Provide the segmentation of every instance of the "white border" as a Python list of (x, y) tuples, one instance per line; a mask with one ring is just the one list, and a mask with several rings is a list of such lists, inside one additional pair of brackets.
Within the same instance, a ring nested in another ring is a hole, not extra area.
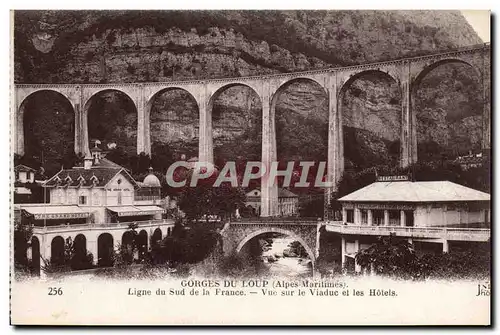
[[(9, 73), (10, 24), (9, 9), (149, 9), (267, 9), (398, 9), (451, 9), (450, 4), (453, 8), (466, 9), (491, 9), (494, 14), (498, 14), (498, 1), (468, 0), (455, 0), (451, 2), (438, 2), (434, 0), (406, 1), (348, 1), (332, 3), (325, 1), (312, 0), (304, 1), (286, 1), (258, 0), (250, 2), (240, 2), (224, 0), (208, 4), (204, 1), (190, 1), (186, 0), (177, 2), (153, 1), (142, 0), (133, 2), (113, 1), (86, 0), (85, 2), (41, 1), (2, 1), (1, 21), (2, 59), (4, 66), (4, 78), (2, 82), (1, 99), (3, 110), (0, 117), (0, 142), (4, 159), (0, 159), (0, 170), (3, 178), (0, 178), (0, 204), (3, 216), (2, 225), (2, 235), (4, 249), (1, 255), (2, 262), (0, 279), (3, 283), (0, 290), (2, 325), (7, 328), (1, 330), (7, 333), (14, 332), (13, 328), (8, 326), (9, 321), (8, 286), (9, 260), (10, 250), (6, 250), (9, 246), (9, 221), (8, 217), (9, 209), (8, 205), (9, 201), (9, 181), (7, 177), (9, 173), (9, 112), (9, 82), (7, 74)], [(439, 334), (442, 330), (416, 330), (426, 334)], [(494, 129), (498, 129), (499, 118), (495, 117)], [(369, 332), (385, 332), (386, 330), (373, 329)], [(498, 86), (493, 95), (499, 97)], [(270, 330), (257, 330), (261, 333), (268, 333)], [(496, 34), (493, 32), (491, 42), (495, 39)], [(494, 146), (498, 148), (499, 144), (495, 139)], [(498, 264), (498, 256), (496, 258), (495, 269)], [(334, 330), (342, 333), (346, 330)], [(497, 70), (492, 77), (496, 78)], [(82, 328), (75, 331), (81, 332)], [(495, 33), (498, 27), (494, 27)], [(89, 329), (83, 329), (84, 333)], [(468, 333), (473, 330), (467, 329)]]

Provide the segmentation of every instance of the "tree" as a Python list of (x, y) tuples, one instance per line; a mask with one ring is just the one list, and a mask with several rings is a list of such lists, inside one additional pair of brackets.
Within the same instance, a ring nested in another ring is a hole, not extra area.
[(70, 271), (79, 270), (89, 269), (93, 267), (93, 254), (87, 251), (83, 254), (77, 252), (73, 239), (69, 237), (64, 240), (64, 249), (62, 263), (60, 264), (55, 264), (48, 260), (44, 259), (44, 265), (42, 266), (42, 270), (47, 273), (66, 272)]
[(151, 165), (151, 160), (149, 156), (143, 152), (141, 152), (136, 159), (137, 163), (133, 170), (134, 174), (146, 173)]
[(175, 266), (184, 263), (196, 263), (201, 261), (208, 257), (212, 253), (217, 252), (216, 246), (221, 244), (221, 237), (219, 233), (210, 227), (202, 226), (198, 225), (190, 227), (176, 225), (171, 235), (166, 237), (161, 243), (159, 247), (152, 256), (154, 264), (160, 264), (168, 262)]
[(196, 187), (185, 187), (182, 192), (179, 201), (179, 207), (186, 215), (189, 221), (200, 221), (202, 218), (208, 221), (209, 216), (216, 216), (222, 220), (229, 219), (236, 210), (236, 208), (241, 208), (244, 206), (245, 194), (241, 188), (234, 188), (228, 185), (223, 184), (219, 187), (213, 187), (210, 185), (199, 185)]
[(106, 159), (108, 159), (113, 162), (121, 166), (131, 170), (131, 158), (129, 154), (128, 155), (122, 147), (118, 147), (106, 153)]
[(369, 248), (361, 250), (355, 254), (355, 261), (363, 268), (373, 270), (376, 274), (400, 277), (398, 278), (412, 277), (418, 273), (421, 265), (418, 261), (413, 245), (405, 239), (399, 239), (392, 236), (386, 237), (379, 237), (377, 242), (371, 245)]
[(167, 170), (170, 165), (174, 162), (174, 155), (172, 151), (168, 145), (160, 142), (154, 142), (151, 148), (151, 165), (155, 171), (160, 171), (164, 174)]
[(29, 263), (27, 255), (27, 251), (31, 244), (30, 242), (33, 235), (33, 226), (29, 220), (24, 220), (20, 218), (14, 218), (14, 262), (16, 266), (23, 268), (29, 267)]
[(128, 228), (124, 234), (124, 236), (130, 236), (130, 244), (121, 244), (118, 248), (118, 254), (114, 264), (118, 267), (131, 264), (134, 262), (134, 256), (139, 249), (138, 242), (138, 237), (139, 235), (137, 231), (138, 224), (134, 222), (129, 223)]
[(303, 258), (309, 257), (308, 253), (307, 252), (300, 242), (296, 241), (292, 241), (288, 246), (289, 247), (291, 252), (298, 256), (298, 257)]

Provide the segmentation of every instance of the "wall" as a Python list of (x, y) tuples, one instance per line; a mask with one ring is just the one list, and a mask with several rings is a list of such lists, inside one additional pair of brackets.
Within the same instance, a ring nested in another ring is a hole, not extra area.
[(470, 223), (484, 222), (484, 211), (470, 211), (464, 208), (460, 209), (460, 207), (443, 204), (439, 204), (439, 207), (423, 206), (418, 206), (415, 212), (415, 226), (420, 227), (447, 226)]
[[(122, 174), (117, 174), (106, 186), (106, 206), (118, 206), (133, 205), (134, 199), (134, 185)], [(118, 203), (118, 199), (121, 192), (121, 204)], [(119, 185), (118, 180), (122, 180)]]

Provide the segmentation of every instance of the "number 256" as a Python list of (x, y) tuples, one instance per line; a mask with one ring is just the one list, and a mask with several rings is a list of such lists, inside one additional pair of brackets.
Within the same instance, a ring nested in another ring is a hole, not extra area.
[(49, 287), (49, 290), (48, 295), (54, 296), (55, 295), (63, 295), (63, 292), (61, 287)]

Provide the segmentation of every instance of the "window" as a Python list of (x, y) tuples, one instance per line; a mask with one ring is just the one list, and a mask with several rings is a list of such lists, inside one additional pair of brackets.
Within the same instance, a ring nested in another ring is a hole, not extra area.
[(87, 197), (85, 196), (79, 196), (79, 204), (82, 205), (86, 205), (87, 203)]
[(366, 210), (360, 210), (361, 216), (361, 224), (363, 225), (367, 225), (368, 223), (368, 211)]
[(120, 205), (122, 204), (122, 195), (120, 191), (118, 194), (117, 202), (119, 206)]
[(347, 216), (346, 221), (349, 223), (354, 223), (354, 210), (350, 209), (349, 208), (346, 212)]

